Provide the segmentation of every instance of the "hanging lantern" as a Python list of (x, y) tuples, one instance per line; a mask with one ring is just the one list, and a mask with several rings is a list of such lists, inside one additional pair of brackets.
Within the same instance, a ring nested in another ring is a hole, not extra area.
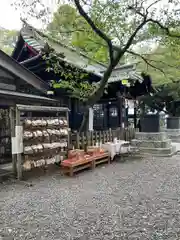
[(129, 86), (131, 85), (129, 84), (128, 80), (125, 79), (121, 81), (122, 83), (122, 85)]

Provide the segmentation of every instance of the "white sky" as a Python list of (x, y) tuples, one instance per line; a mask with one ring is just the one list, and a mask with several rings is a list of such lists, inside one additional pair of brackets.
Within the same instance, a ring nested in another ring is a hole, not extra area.
[[(20, 9), (19, 11), (14, 8), (11, 4), (15, 0), (0, 0), (0, 27), (3, 27), (9, 29), (14, 29), (18, 30), (21, 28), (22, 24), (20, 18)], [(56, 8), (58, 0), (43, 0), (43, 2), (45, 2), (52, 8), (52, 12), (54, 12)], [(29, 22), (37, 28), (42, 26), (39, 21), (33, 19)], [(161, 5), (166, 5), (167, 0), (161, 0), (159, 4), (158, 3), (159, 7), (156, 6), (158, 10)], [(156, 0), (147, 0), (148, 4), (149, 2), (153, 2)], [(64, 0), (60, 1), (63, 2), (63, 1)]]
[[(0, 0), (0, 27), (5, 27), (3, 28), (9, 29), (20, 30), (22, 26), (22, 23), (20, 19), (20, 15), (21, 9), (17, 10), (12, 6), (11, 7), (11, 3), (15, 2), (15, 0)], [(57, 4), (59, 0), (42, 0), (43, 3), (45, 3), (45, 5), (50, 7), (52, 10), (52, 12), (56, 11), (57, 7)], [(29, 19), (28, 23), (29, 22), (32, 26), (33, 25), (37, 28), (42, 28), (43, 26), (41, 22), (36, 19)], [(63, 0), (61, 1), (63, 4)]]
[(20, 12), (16, 11), (15, 10), (11, 5), (12, 0), (0, 0), (0, 26), (9, 29), (15, 29), (19, 30), (21, 28), (22, 24), (20, 20)]

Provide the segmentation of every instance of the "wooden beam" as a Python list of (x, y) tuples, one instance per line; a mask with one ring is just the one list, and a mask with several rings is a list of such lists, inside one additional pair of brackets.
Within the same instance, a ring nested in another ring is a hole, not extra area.
[(12, 150), (12, 167), (14, 176), (17, 176), (17, 159), (16, 155), (13, 151), (13, 146), (14, 148), (13, 144), (15, 143), (15, 109), (16, 108), (12, 107), (11, 106), (9, 116), (10, 118), (11, 137), (11, 144), (12, 148), (11, 146)]
[(17, 151), (18, 149), (17, 156), (17, 176), (18, 180), (22, 180), (23, 176), (23, 165), (22, 152), (18, 151), (20, 150), (18, 146), (20, 144), (19, 139), (20, 138), (24, 136), (19, 136), (20, 132), (19, 133), (18, 129), (23, 126), (21, 126), (20, 113), (19, 109), (16, 106), (16, 127), (15, 131), (17, 144)]
[(68, 112), (71, 111), (67, 108), (63, 107), (56, 107), (46, 106), (42, 106), (26, 105), (18, 105), (20, 104), (16, 105), (18, 110), (23, 111), (41, 111), (56, 112)]

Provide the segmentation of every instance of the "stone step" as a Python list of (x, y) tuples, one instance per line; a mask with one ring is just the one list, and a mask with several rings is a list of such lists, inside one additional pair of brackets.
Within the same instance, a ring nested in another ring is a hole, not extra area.
[(140, 148), (140, 152), (143, 154), (149, 154), (153, 156), (170, 156), (174, 154), (175, 152), (176, 154), (176, 148), (177, 147), (173, 146), (169, 148)]
[(180, 129), (167, 129), (166, 127), (165, 131), (168, 133), (175, 133), (180, 134)]
[(171, 139), (169, 139), (162, 141), (152, 141), (142, 140), (134, 139), (131, 141), (131, 145), (137, 147), (142, 148), (140, 147), (149, 148), (169, 148), (171, 147), (171, 143), (172, 143)]
[(168, 136), (180, 136), (180, 132), (179, 131), (175, 131), (171, 132), (173, 131), (169, 131), (167, 132), (166, 132)]
[(135, 139), (143, 141), (145, 140), (146, 141), (165, 141), (169, 138), (168, 137), (166, 132), (150, 133), (140, 132), (136, 132), (135, 135)]
[(170, 138), (172, 142), (176, 142), (179, 143), (180, 141), (180, 136), (169, 136), (169, 138)]

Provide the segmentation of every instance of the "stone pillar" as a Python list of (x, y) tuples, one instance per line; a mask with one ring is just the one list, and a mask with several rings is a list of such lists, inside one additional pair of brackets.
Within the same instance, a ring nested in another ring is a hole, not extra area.
[(141, 126), (141, 131), (144, 132), (150, 132), (155, 133), (160, 131), (160, 119), (159, 115), (154, 114), (151, 114), (143, 116), (140, 120)]
[(167, 129), (180, 129), (180, 117), (168, 117), (167, 120)]
[(180, 117), (168, 117), (167, 120), (167, 126), (166, 131), (170, 139), (174, 142), (180, 142)]
[(94, 115), (93, 108), (89, 108), (89, 131), (93, 131), (93, 123)]

